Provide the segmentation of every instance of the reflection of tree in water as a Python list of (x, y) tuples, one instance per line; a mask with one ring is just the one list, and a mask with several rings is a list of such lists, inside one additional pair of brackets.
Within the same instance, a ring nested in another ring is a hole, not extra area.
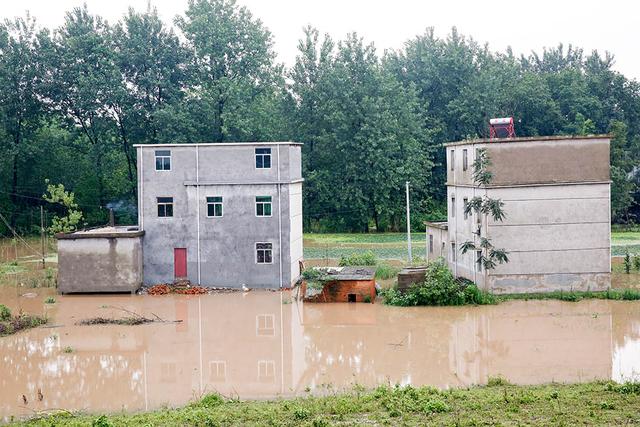
[[(105, 329), (85, 338), (78, 338), (78, 349), (72, 343), (73, 350), (70, 354), (63, 352), (68, 338), (62, 328), (58, 330), (50, 329), (33, 330), (28, 334), (17, 334), (0, 340), (0, 360), (2, 364), (0, 379), (0, 413), (3, 417), (11, 414), (26, 413), (31, 411), (21, 408), (23, 393), (29, 401), (28, 407), (39, 410), (49, 408), (82, 409), (98, 410), (120, 408), (140, 409), (144, 407), (142, 364), (141, 352), (113, 351), (118, 339), (118, 332)], [(36, 395), (40, 387), (44, 396), (42, 403), (37, 401)]]

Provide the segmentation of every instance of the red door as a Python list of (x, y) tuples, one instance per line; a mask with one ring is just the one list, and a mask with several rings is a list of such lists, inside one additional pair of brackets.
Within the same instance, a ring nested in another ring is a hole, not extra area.
[(174, 248), (174, 268), (175, 278), (187, 278), (187, 252), (186, 248)]

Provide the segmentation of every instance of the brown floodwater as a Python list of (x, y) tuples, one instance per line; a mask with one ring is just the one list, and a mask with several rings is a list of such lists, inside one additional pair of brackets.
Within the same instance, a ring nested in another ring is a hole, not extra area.
[[(489, 307), (402, 308), (373, 304), (304, 304), (293, 299), (290, 293), (258, 291), (197, 296), (88, 296), (56, 296), (55, 304), (43, 303), (53, 289), (0, 286), (0, 301), (15, 311), (48, 314), (50, 325), (0, 339), (0, 420), (31, 415), (36, 411), (58, 408), (94, 413), (149, 410), (165, 406), (179, 406), (210, 391), (245, 399), (262, 399), (311, 393), (323, 394), (360, 384), (369, 387), (384, 384), (430, 385), (447, 388), (486, 383), (488, 377), (501, 376), (516, 384), (589, 381), (595, 379), (640, 380), (640, 302), (594, 300), (571, 303), (555, 301), (513, 301)], [(79, 320), (95, 316), (124, 317), (128, 311), (179, 323), (154, 323), (136, 326), (77, 326)], [(44, 397), (39, 402), (38, 388)]]

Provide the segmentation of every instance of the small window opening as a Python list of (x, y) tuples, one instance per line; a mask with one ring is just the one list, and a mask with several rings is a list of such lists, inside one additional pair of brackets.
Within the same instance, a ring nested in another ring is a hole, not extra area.
[(351, 293), (353, 294), (348, 294), (348, 302), (351, 303), (355, 303), (356, 301), (356, 294), (355, 294)]

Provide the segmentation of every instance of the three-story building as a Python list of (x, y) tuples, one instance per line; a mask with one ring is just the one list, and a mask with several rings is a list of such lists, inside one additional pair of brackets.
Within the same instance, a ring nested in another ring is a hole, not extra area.
[(288, 287), (296, 282), (300, 274), (300, 263), (303, 257), (302, 218), (301, 144), (289, 142), (267, 142), (263, 143), (216, 143), (136, 145), (138, 168), (138, 222), (140, 230), (144, 231), (143, 252), (144, 283), (151, 284), (183, 279), (208, 287), (258, 287), (273, 288)]

